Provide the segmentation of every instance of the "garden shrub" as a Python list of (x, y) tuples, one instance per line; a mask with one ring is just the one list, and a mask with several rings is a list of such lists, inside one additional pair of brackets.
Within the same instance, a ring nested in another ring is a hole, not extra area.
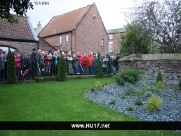
[(150, 111), (151, 112), (157, 111), (160, 110), (162, 104), (162, 100), (156, 95), (152, 95), (148, 100), (146, 106), (146, 110)]
[(95, 89), (96, 88), (91, 88), (91, 91), (94, 91)]
[(95, 84), (95, 89), (99, 89), (104, 86), (103, 85), (100, 81), (99, 82), (98, 80)]
[(136, 91), (135, 87), (131, 84), (127, 82), (126, 81), (124, 85), (125, 89), (125, 93), (126, 95), (135, 94), (136, 92)]
[(147, 98), (152, 96), (154, 94), (150, 91), (146, 91), (143, 95), (143, 98)]
[(135, 103), (135, 105), (142, 105), (143, 104), (141, 100), (136, 100)]
[(178, 86), (181, 91), (181, 79), (180, 77)]
[(101, 60), (100, 56), (100, 52), (98, 52), (98, 59), (97, 72), (97, 76), (98, 78), (102, 78), (103, 76), (103, 69)]
[(111, 105), (116, 103), (115, 99), (114, 101), (113, 99), (112, 102), (111, 100), (109, 104)]
[(121, 99), (126, 99), (126, 97), (127, 96), (123, 95), (122, 94)]
[(128, 111), (133, 111), (135, 109), (132, 107), (128, 107)]
[(156, 88), (159, 89), (164, 89), (165, 87), (163, 83), (163, 82), (160, 81), (156, 83)]
[(65, 58), (63, 56), (61, 50), (60, 52), (60, 59), (58, 63), (58, 72), (57, 77), (59, 81), (65, 81), (67, 77), (67, 67)]
[(16, 72), (15, 68), (14, 55), (10, 50), (10, 48), (8, 48), (8, 55), (7, 70), (7, 83), (12, 84), (16, 83), (17, 79), (16, 78)]
[(140, 72), (138, 70), (134, 69), (124, 69), (120, 71), (114, 76), (116, 81), (116, 82), (122, 85), (124, 85), (125, 82), (129, 82), (129, 83), (133, 84), (137, 81), (139, 80), (139, 74)]
[(160, 81), (163, 82), (163, 79), (160, 69), (156, 78), (156, 83)]

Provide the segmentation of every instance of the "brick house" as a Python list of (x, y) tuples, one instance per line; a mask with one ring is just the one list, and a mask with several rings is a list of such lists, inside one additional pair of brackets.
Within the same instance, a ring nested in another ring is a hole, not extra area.
[(108, 47), (109, 45), (109, 50), (108, 50), (110, 55), (114, 55), (119, 53), (121, 45), (120, 43), (121, 41), (120, 34), (124, 34), (126, 31), (126, 29), (124, 28), (117, 28), (119, 29), (115, 29), (107, 30), (107, 31), (109, 38), (109, 42)]
[(38, 36), (40, 37), (39, 48), (44, 50), (48, 50), (49, 47), (50, 49), (50, 45), (57, 50), (63, 50), (66, 54), (66, 52), (71, 51), (74, 53), (78, 52), (83, 53), (93, 52), (98, 53), (96, 52), (100, 51), (101, 55), (108, 53), (108, 36), (100, 15), (96, 6), (95, 3), (91, 5), (87, 5), (87, 6), (61, 15), (55, 16), (49, 21), (49, 22), (43, 29)]
[(16, 25), (15, 23), (13, 24), (10, 23), (5, 19), (0, 18), (0, 47), (9, 47), (15, 49), (17, 49), (19, 53), (24, 54), (26, 53), (31, 54), (32, 52), (32, 48), (38, 48), (38, 38), (36, 35), (34, 30), (28, 17), (23, 17), (15, 15), (14, 14), (14, 18), (15, 18), (19, 21)]

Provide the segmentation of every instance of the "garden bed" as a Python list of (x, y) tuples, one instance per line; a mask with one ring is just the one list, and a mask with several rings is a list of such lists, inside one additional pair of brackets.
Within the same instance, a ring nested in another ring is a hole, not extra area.
[[(181, 97), (181, 91), (176, 89), (178, 88), (177, 87), (173, 85), (166, 85), (166, 89), (160, 90), (158, 94), (158, 95), (162, 101), (161, 109), (155, 112), (151, 112), (147, 110), (146, 109), (146, 105), (149, 97), (149, 93), (147, 91), (143, 92), (139, 91), (142, 83), (148, 81), (142, 80), (141, 80), (134, 84), (134, 88), (137, 90), (135, 94), (126, 95), (125, 86), (122, 86), (116, 83), (107, 85), (105, 85), (100, 89), (96, 89), (93, 91), (89, 91), (84, 94), (84, 97), (101, 105), (113, 109), (122, 113), (124, 113), (133, 117), (135, 117), (139, 120), (154, 121), (181, 121), (181, 101), (180, 103)], [(137, 101), (141, 101), (142, 105), (136, 105), (135, 102)]]

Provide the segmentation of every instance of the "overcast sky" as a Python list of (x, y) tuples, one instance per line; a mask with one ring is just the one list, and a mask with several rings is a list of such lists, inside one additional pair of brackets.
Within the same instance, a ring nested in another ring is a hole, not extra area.
[[(102, 19), (105, 26), (107, 30), (111, 29), (120, 28), (127, 24), (126, 23), (123, 16), (120, 11), (122, 7), (123, 8), (132, 7), (132, 0), (124, 0), (126, 1), (120, 0), (30, 0), (33, 4), (34, 5), (34, 9), (28, 10), (27, 15), (28, 16), (29, 16), (31, 22), (34, 28), (37, 26), (38, 21), (40, 21), (43, 27), (48, 23), (53, 16), (60, 15), (86, 6), (90, 4), (95, 3), (97, 7)], [(40, 3), (45, 2), (50, 4), (48, 5), (43, 5)]]

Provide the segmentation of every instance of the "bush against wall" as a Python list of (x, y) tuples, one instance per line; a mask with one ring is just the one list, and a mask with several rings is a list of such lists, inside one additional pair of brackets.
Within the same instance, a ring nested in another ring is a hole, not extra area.
[(159, 71), (156, 79), (156, 83), (160, 81), (161, 82), (163, 82), (163, 78), (160, 70)]
[(67, 68), (66, 61), (63, 55), (62, 54), (61, 50), (60, 53), (60, 59), (58, 63), (58, 72), (57, 77), (59, 81), (65, 81), (67, 77)]
[(11, 84), (16, 83), (17, 79), (16, 78), (16, 73), (15, 69), (14, 54), (10, 51), (10, 47), (8, 50), (8, 54), (7, 69), (7, 83)]
[(133, 84), (137, 81), (138, 81), (140, 76), (140, 72), (138, 70), (134, 69), (124, 69), (120, 71), (114, 76), (114, 77), (117, 83), (122, 84), (120, 85), (124, 85), (125, 81), (126, 82)]
[(100, 52), (98, 52), (98, 63), (97, 72), (97, 76), (98, 78), (102, 78), (103, 76), (103, 69), (101, 60), (100, 56)]

